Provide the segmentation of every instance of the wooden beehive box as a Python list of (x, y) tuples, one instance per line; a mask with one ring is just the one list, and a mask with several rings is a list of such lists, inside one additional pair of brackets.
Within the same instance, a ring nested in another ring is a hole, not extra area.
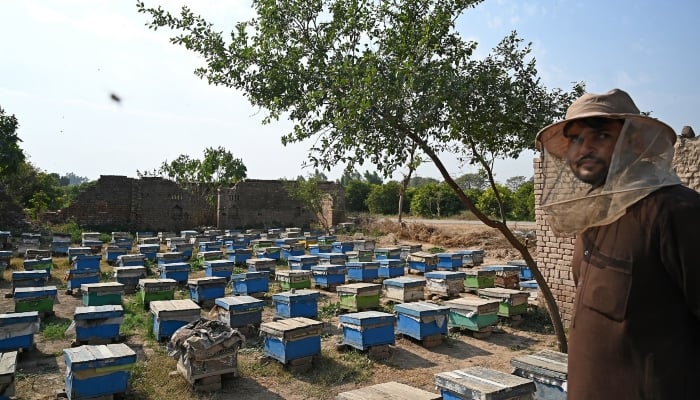
[(391, 381), (344, 392), (338, 394), (337, 400), (438, 400), (442, 399), (440, 394), (433, 393), (401, 383)]
[(96, 283), (82, 284), (80, 288), (82, 295), (82, 302), (84, 306), (118, 305), (122, 305), (122, 298), (124, 294), (124, 285), (118, 282), (103, 282), (101, 283)]
[(395, 278), (387, 279), (383, 280), (384, 295), (387, 300), (398, 302), (410, 302), (424, 299), (424, 290), (426, 283), (425, 279), (409, 277), (399, 277)]
[(534, 396), (534, 400), (567, 400), (567, 394), (566, 388), (568, 379), (568, 354), (550, 350), (543, 350), (536, 353), (515, 357), (511, 359), (511, 365), (513, 368), (513, 374), (534, 381), (536, 389)]
[(200, 318), (201, 309), (196, 303), (189, 299), (184, 300), (176, 300), (154, 301), (150, 301), (150, 310), (153, 315), (153, 329), (154, 335), (159, 342), (168, 338), (178, 329), (183, 326)]
[(447, 335), (448, 330), (449, 307), (443, 306), (427, 302), (422, 301), (409, 303), (397, 304), (393, 307), (397, 317), (397, 332), (415, 338), (413, 339), (422, 340), (427, 337)]
[(382, 286), (379, 284), (361, 282), (337, 286), (336, 290), (339, 300), (340, 308), (352, 311), (360, 311), (374, 309), (379, 307)]
[(250, 296), (243, 295), (239, 296), (233, 296), (218, 298), (215, 302), (217, 309), (218, 320), (225, 323), (232, 328), (238, 328), (253, 325), (259, 325), (262, 321), (262, 313), (264, 305), (264, 301)]
[(482, 367), (470, 367), (468, 368), (435, 374), (435, 383), (442, 395), (443, 399), (456, 400), (460, 399), (477, 400), (531, 400), (535, 387), (532, 381), (521, 377)]
[(292, 318), (299, 317), (316, 318), (318, 315), (318, 301), (320, 294), (318, 291), (301, 289), (303, 290), (293, 290), (274, 294), (272, 298), (275, 311), (276, 318)]
[(487, 288), (478, 290), (478, 295), (485, 298), (496, 299), (500, 301), (498, 315), (505, 317), (512, 317), (517, 315), (521, 315), (527, 311), (529, 293), (522, 291), (512, 289), (498, 288)]
[(312, 274), (311, 271), (301, 270), (279, 270), (274, 274), (282, 290), (301, 289), (311, 289), (311, 278)]
[(465, 290), (464, 281), (466, 275), (464, 272), (450, 271), (433, 271), (425, 274), (426, 282), (426, 291), (431, 294), (435, 294), (440, 296), (449, 297), (459, 296)]
[(63, 350), (66, 367), (65, 387), (69, 399), (84, 399), (117, 394), (124, 394), (128, 391), (131, 367), (136, 363), (136, 353), (125, 344), (96, 345), (87, 345)]
[(353, 313), (345, 314), (339, 316), (339, 321), (343, 331), (343, 339), (342, 343), (360, 350), (366, 350), (374, 346), (387, 345), (391, 345), (395, 344), (394, 326), (396, 321), (395, 315), (388, 313), (376, 311), (365, 311)]
[(477, 332), (481, 332), (487, 330), (498, 322), (498, 316), (499, 300), (481, 298), (474, 295), (467, 295), (460, 298), (447, 301), (443, 305), (450, 307), (449, 321), (448, 325)]
[(273, 358), (285, 364), (292, 360), (320, 355), (321, 349), (320, 335), (322, 330), (323, 323), (309, 318), (298, 317), (271, 322), (262, 323), (260, 327), (261, 336), (264, 338), (264, 351), (265, 355)]

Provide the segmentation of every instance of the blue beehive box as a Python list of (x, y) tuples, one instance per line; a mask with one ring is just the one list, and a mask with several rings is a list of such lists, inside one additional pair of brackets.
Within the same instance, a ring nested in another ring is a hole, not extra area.
[(319, 264), (319, 257), (316, 255), (298, 255), (294, 256), (291, 256), (287, 259), (290, 270), (305, 270), (310, 271), (312, 266)]
[(426, 337), (437, 335), (447, 335), (448, 331), (449, 307), (427, 302), (420, 301), (411, 303), (397, 304), (393, 307), (397, 317), (397, 332), (415, 338), (413, 339), (422, 340)]
[(318, 300), (320, 293), (314, 290), (293, 290), (272, 295), (276, 318), (292, 318), (299, 317), (316, 318), (318, 314)]
[(182, 300), (162, 300), (150, 302), (150, 310), (153, 315), (153, 329), (154, 335), (158, 341), (161, 341), (170, 338), (175, 331), (186, 324), (199, 320), (201, 309), (196, 303), (189, 299)]
[(187, 260), (191, 259), (193, 252), (193, 245), (189, 243), (178, 243), (173, 246), (173, 247), (169, 249), (174, 252), (179, 252), (183, 253), (183, 256), (185, 260)]
[(134, 266), (145, 266), (145, 256), (141, 254), (128, 254), (124, 255), (118, 256), (117, 261), (117, 266), (121, 267)]
[(53, 236), (50, 246), (51, 252), (54, 255), (67, 255), (69, 246), (71, 245), (71, 239), (68, 235), (68, 237)]
[(425, 274), (426, 282), (426, 289), (429, 293), (447, 297), (459, 296), (465, 289), (464, 280), (466, 276), (465, 272), (451, 271), (433, 271)]
[(344, 265), (347, 261), (347, 255), (342, 253), (334, 253), (318, 253), (317, 255), (319, 258), (319, 265)]
[(317, 255), (321, 253), (328, 253), (332, 252), (332, 244), (318, 243), (316, 244), (311, 244), (307, 247), (309, 248), (309, 253), (313, 255)]
[(264, 336), (264, 354), (285, 364), (292, 360), (320, 355), (321, 349), (321, 343), (320, 336), (323, 324), (322, 322), (307, 318), (299, 317), (270, 322), (262, 323), (260, 327), (261, 336)]
[(13, 292), (15, 288), (24, 287), (31, 287), (44, 286), (48, 282), (49, 276), (49, 271), (45, 270), (37, 270), (33, 271), (13, 271), (11, 276)]
[(199, 243), (199, 247), (198, 248), (199, 252), (214, 251), (220, 251), (222, 247), (221, 245), (222, 244), (217, 241), (205, 241)]
[(215, 300), (217, 310), (218, 320), (233, 328), (243, 327), (251, 325), (259, 325), (262, 321), (262, 312), (264, 305), (264, 301), (250, 296), (241, 296), (223, 297)]
[(124, 311), (121, 305), (101, 305), (99, 306), (90, 306), (76, 307), (74, 314), (74, 322), (77, 342), (112, 341), (119, 341), (119, 331), (124, 318)]
[(131, 368), (136, 362), (136, 353), (125, 344), (119, 342), (118, 344), (98, 345), (94, 346), (88, 345), (63, 350), (66, 367), (65, 387), (69, 400), (84, 399), (126, 393), (128, 389)]
[(331, 288), (345, 283), (345, 278), (346, 270), (344, 265), (317, 265), (311, 267), (315, 285), (324, 288)]
[(525, 281), (520, 281), (519, 285), (521, 290), (532, 291), (536, 291), (538, 288), (538, 284), (536, 280), (527, 280)]
[(160, 245), (156, 244), (139, 244), (137, 248), (138, 249), (138, 253), (144, 255), (147, 260), (155, 261), (158, 253), (160, 249)]
[(122, 255), (126, 255), (128, 250), (124, 248), (116, 246), (109, 246), (105, 249), (104, 258), (107, 263), (111, 265), (117, 263), (118, 257)]
[(250, 271), (242, 274), (233, 274), (231, 277), (232, 290), (235, 295), (250, 295), (261, 294), (269, 291), (269, 273), (266, 271)]
[(407, 259), (408, 263), (408, 269), (413, 270), (424, 273), (428, 272), (433, 271), (437, 268), (438, 258), (436, 254), (420, 251), (422, 252), (416, 252), (409, 254)]
[(350, 262), (346, 263), (347, 277), (348, 282), (371, 282), (379, 277), (378, 276), (379, 263), (372, 261), (370, 262)]
[(465, 250), (458, 250), (454, 252), (462, 255), (462, 265), (465, 266), (472, 267), (481, 265), (483, 263), (484, 255), (484, 250), (478, 249), (469, 249)]
[(405, 261), (398, 259), (387, 258), (389, 259), (378, 259), (379, 266), (378, 273), (379, 277), (384, 278), (392, 278), (406, 275), (405, 274)]
[(354, 242), (348, 241), (337, 241), (332, 243), (332, 252), (337, 253), (343, 253), (343, 254), (349, 251), (353, 251), (354, 249)]
[(78, 254), (73, 258), (72, 263), (72, 269), (92, 269), (99, 270), (100, 263), (101, 259), (101, 255), (88, 255)]
[(235, 250), (244, 249), (248, 247), (249, 242), (250, 241), (243, 238), (238, 238), (234, 239), (225, 241), (224, 242), (225, 249), (227, 253), (231, 252)]
[(513, 265), (491, 265), (489, 266), (484, 266), (480, 267), (483, 271), (495, 271), (494, 286), (510, 289), (518, 289), (520, 280), (519, 276), (521, 267)]
[(259, 248), (255, 250), (256, 258), (263, 258), (272, 259), (276, 261), (280, 259), (281, 255), (281, 248), (274, 246), (268, 246), (270, 247)]
[(200, 304), (211, 301), (212, 301), (225, 295), (225, 289), (228, 279), (223, 277), (203, 277), (201, 278), (190, 279), (187, 281), (191, 300), (192, 299), (195, 303)]
[(166, 264), (181, 263), (185, 261), (184, 253), (175, 251), (175, 252), (156, 253), (156, 258), (158, 266)]
[(131, 238), (115, 238), (111, 243), (118, 247), (124, 249), (127, 251), (131, 251), (133, 247), (133, 242)]
[(164, 264), (158, 266), (159, 274), (161, 279), (172, 279), (180, 283), (186, 283), (189, 278), (189, 275), (191, 268), (190, 264), (182, 262), (178, 263)]
[(24, 259), (23, 264), (24, 269), (28, 271), (37, 270), (45, 270), (50, 271), (53, 265), (53, 261), (51, 257), (39, 257), (41, 258), (29, 259)]
[(98, 283), (100, 278), (100, 274), (99, 270), (95, 269), (70, 269), (65, 272), (65, 278), (64, 278), (67, 282), (67, 290), (73, 290), (80, 289), (81, 285), (86, 284)]
[(305, 254), (305, 247), (303, 243), (291, 243), (293, 244), (285, 245), (281, 246), (281, 259), (288, 260), (292, 257), (297, 256), (301, 256)]
[(274, 277), (276, 266), (277, 263), (275, 259), (269, 258), (252, 258), (245, 261), (248, 267), (248, 271), (253, 272), (259, 272), (263, 271), (267, 272), (270, 276)]
[(534, 279), (532, 273), (525, 260), (511, 260), (506, 263), (509, 265), (518, 266), (520, 269), (519, 274), (519, 278), (521, 281), (525, 281)]
[(343, 331), (343, 344), (362, 350), (366, 350), (373, 346), (395, 344), (394, 326), (397, 318), (392, 314), (383, 312), (372, 311), (359, 312), (346, 314), (339, 316), (339, 321)]
[(444, 400), (484, 399), (495, 400), (513, 400), (532, 399), (532, 395), (535, 389), (534, 383), (530, 380), (514, 375), (482, 367), (470, 367), (463, 369), (435, 374), (435, 385), (439, 390)]
[(3, 352), (21, 350), (30, 350), (34, 348), (34, 334), (39, 332), (40, 328), (40, 319), (38, 311), (30, 311), (28, 312), (23, 312), (4, 314), (0, 314), (0, 331), (2, 334), (0, 337), (0, 351)]
[(401, 260), (401, 247), (388, 247), (386, 248), (375, 248), (374, 251), (375, 259), (377, 260), (392, 259)]
[(11, 259), (13, 255), (13, 251), (11, 250), (3, 250), (1, 251), (0, 252), (0, 267), (6, 268), (10, 265)]
[(336, 240), (336, 236), (332, 235), (320, 235), (322, 236), (318, 236), (317, 241), (318, 239), (318, 243), (330, 244), (332, 245)]
[(456, 253), (448, 252), (450, 253), (437, 253), (438, 258), (437, 267), (438, 270), (450, 270), (455, 271), (462, 267), (463, 261), (463, 255)]
[(242, 248), (244, 249), (227, 250), (227, 259), (233, 262), (237, 265), (246, 265), (247, 260), (251, 259), (252, 255), (252, 250), (248, 248)]
[(81, 255), (90, 255), (92, 252), (91, 248), (87, 247), (69, 247), (67, 251), (69, 262), (71, 262), (72, 263), (76, 256)]
[(124, 289), (125, 293), (134, 293), (138, 285), (138, 281), (141, 279), (146, 278), (147, 272), (146, 268), (143, 266), (128, 266), (124, 267), (113, 267), (115, 281), (124, 285)]
[(424, 299), (424, 290), (426, 283), (425, 279), (412, 277), (395, 277), (397, 278), (386, 279), (383, 281), (384, 293), (386, 299), (396, 302), (410, 302)]
[(234, 262), (230, 260), (210, 260), (204, 262), (205, 276), (210, 277), (221, 277), (226, 278), (226, 280), (230, 279), (233, 272)]
[(568, 380), (568, 354), (550, 350), (543, 350), (533, 354), (519, 356), (511, 359), (511, 365), (513, 368), (513, 374), (524, 378), (533, 380), (535, 385), (534, 400), (567, 400), (567, 394), (566, 388)]

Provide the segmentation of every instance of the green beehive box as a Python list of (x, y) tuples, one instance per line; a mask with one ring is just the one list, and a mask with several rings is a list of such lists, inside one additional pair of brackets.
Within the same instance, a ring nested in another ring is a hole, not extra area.
[(15, 312), (25, 312), (36, 311), (42, 313), (49, 313), (53, 312), (53, 307), (57, 294), (57, 290), (55, 286), (46, 286), (42, 287), (36, 287), (16, 288), (14, 292)]
[(523, 314), (527, 311), (528, 303), (529, 293), (522, 291), (497, 287), (495, 288), (491, 288), (479, 289), (478, 294), (481, 297), (492, 299), (497, 299), (500, 301), (498, 315), (504, 317), (511, 317)]
[(473, 268), (464, 271), (466, 275), (464, 281), (465, 289), (468, 290), (488, 288), (494, 287), (496, 272), (491, 270), (482, 270), (477, 268)]
[(477, 332), (483, 331), (485, 329), (494, 325), (498, 322), (498, 311), (500, 303), (497, 299), (486, 299), (473, 295), (467, 295), (458, 299), (446, 301), (444, 305), (450, 307), (449, 321), (448, 322), (450, 326), (466, 329)]
[(362, 249), (358, 250), (350, 251), (345, 253), (348, 257), (348, 262), (369, 262), (373, 261), (374, 255), (374, 250), (369, 250)]
[(147, 310), (151, 301), (174, 300), (174, 293), (177, 283), (174, 279), (140, 279), (139, 284), (138, 298), (143, 304)]
[(382, 288), (381, 284), (365, 283), (355, 283), (336, 287), (336, 292), (339, 298), (340, 308), (346, 310), (358, 312), (365, 310), (377, 309), (379, 307), (380, 301), (379, 303)]
[(82, 293), (82, 302), (84, 306), (121, 305), (124, 292), (124, 285), (117, 282), (106, 282), (102, 283), (82, 284), (80, 288)]
[(311, 280), (312, 272), (305, 270), (283, 270), (281, 271), (276, 271), (275, 276), (282, 289), (286, 291), (293, 289), (311, 289)]

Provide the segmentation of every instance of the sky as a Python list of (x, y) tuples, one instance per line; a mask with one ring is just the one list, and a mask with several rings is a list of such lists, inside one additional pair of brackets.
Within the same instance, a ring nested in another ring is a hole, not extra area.
[[(150, 171), (182, 154), (201, 159), (205, 148), (223, 146), (246, 164), (249, 179), (293, 178), (314, 172), (303, 168), (311, 141), (283, 146), (279, 138), (293, 126), (286, 119), (263, 126), (264, 111), (251, 106), (241, 92), (229, 88), (210, 86), (192, 73), (202, 62), (197, 55), (169, 42), (168, 30), (154, 32), (146, 27), (148, 16), (138, 13), (134, 0), (0, 0), (0, 107), (18, 119), (21, 146), (30, 161), (41, 170), (63, 174), (72, 173), (93, 180), (104, 174), (137, 177), (137, 171)], [(629, 92), (642, 112), (647, 110), (679, 132), (685, 124), (700, 132), (700, 84), (700, 31), (696, 27), (700, 3), (693, 0), (658, 1), (642, 0), (487, 0), (461, 15), (456, 26), (463, 38), (479, 42), (476, 57), (483, 57), (514, 29), (532, 48), (543, 84), (549, 88), (571, 89), (573, 82), (583, 81), (590, 92), (601, 93), (617, 87)], [(161, 5), (174, 12), (184, 4), (213, 23), (218, 31), (231, 32), (234, 23), (254, 17), (250, 0), (197, 0), (187, 1), (145, 0), (147, 7)], [(496, 180), (502, 182), (513, 176), (532, 177), (534, 152), (526, 151), (517, 160), (497, 160), (495, 164)], [(441, 155), (453, 177), (477, 171), (472, 167), (460, 165), (450, 154)], [(435, 166), (425, 162), (418, 170), (416, 176), (440, 178)], [(326, 173), (333, 181), (342, 175), (342, 166)], [(116, 93), (121, 102), (110, 99)]]

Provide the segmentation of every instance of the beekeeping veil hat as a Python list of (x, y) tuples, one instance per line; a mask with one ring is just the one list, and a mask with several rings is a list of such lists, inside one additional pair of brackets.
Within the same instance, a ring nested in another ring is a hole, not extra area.
[[(551, 228), (557, 236), (573, 236), (590, 227), (609, 224), (623, 215), (628, 207), (659, 188), (680, 183), (672, 168), (672, 162), (676, 137), (672, 128), (658, 120), (641, 114), (629, 95), (622, 90), (614, 89), (604, 94), (586, 93), (569, 106), (564, 120), (552, 124), (544, 128), (536, 136), (536, 147), (542, 151), (542, 195), (539, 203)], [(575, 177), (567, 160), (568, 139), (564, 134), (565, 126), (573, 121), (593, 117), (623, 120), (623, 126), (615, 146), (605, 182), (602, 186), (594, 188)]]

